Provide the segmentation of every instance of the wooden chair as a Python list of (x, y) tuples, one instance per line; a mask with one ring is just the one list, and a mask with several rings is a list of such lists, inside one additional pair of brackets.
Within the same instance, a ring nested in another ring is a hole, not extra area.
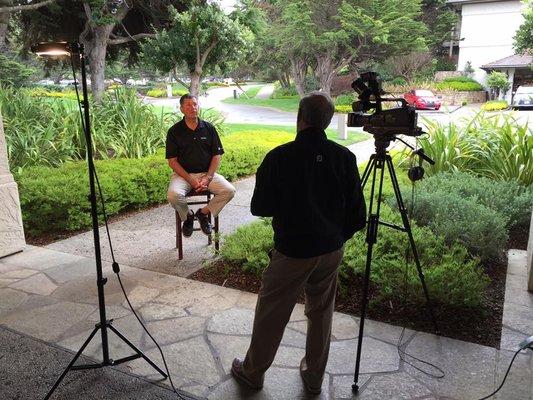
[[(205, 205), (211, 200), (212, 193), (206, 190), (207, 191), (194, 192), (196, 191), (192, 190), (186, 195), (188, 205)], [(178, 249), (179, 260), (183, 260), (183, 244), (182, 221), (177, 211), (175, 212), (176, 224), (176, 246)], [(214, 219), (214, 224), (213, 231), (215, 235), (214, 240), (215, 246), (215, 250), (219, 251), (219, 239), (218, 235), (219, 229), (219, 219), (217, 215)], [(205, 200), (196, 200), (191, 198), (201, 196), (206, 196)], [(208, 245), (211, 245), (213, 241), (212, 235), (208, 235)], [(196, 231), (201, 231), (200, 227), (196, 228), (193, 228), (193, 232)], [(207, 215), (211, 223), (211, 213)]]

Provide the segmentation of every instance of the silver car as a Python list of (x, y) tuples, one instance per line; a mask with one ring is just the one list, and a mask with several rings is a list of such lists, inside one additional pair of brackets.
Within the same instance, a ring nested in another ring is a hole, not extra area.
[(514, 94), (512, 105), (513, 108), (522, 109), (533, 109), (533, 86), (519, 86)]

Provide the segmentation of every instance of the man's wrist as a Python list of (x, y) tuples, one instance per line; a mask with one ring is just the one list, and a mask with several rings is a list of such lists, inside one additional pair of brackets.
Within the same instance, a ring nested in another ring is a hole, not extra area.
[(214, 176), (213, 174), (207, 174), (206, 176), (210, 181), (213, 180)]

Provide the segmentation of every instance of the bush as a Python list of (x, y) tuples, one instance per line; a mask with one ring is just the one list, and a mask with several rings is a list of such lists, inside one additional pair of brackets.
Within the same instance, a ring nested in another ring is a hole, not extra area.
[(415, 197), (415, 206), (413, 216), (419, 225), (428, 226), (435, 235), (442, 236), (449, 245), (459, 243), (466, 247), (471, 254), (480, 257), (482, 261), (502, 258), (504, 249), (508, 239), (508, 232), (506, 228), (506, 218), (496, 211), (487, 207), (473, 199), (466, 199), (459, 194), (442, 189), (433, 187), (430, 192), (420, 190)]
[[(464, 247), (457, 245), (449, 247), (426, 228), (420, 228), (414, 225), (413, 232), (431, 298), (433, 302), (462, 307), (474, 307), (481, 304), (488, 279), (482, 272), (476, 260), (469, 257)], [(374, 249), (371, 279), (379, 285), (381, 299), (396, 299), (403, 298), (405, 275), (405, 250), (408, 245), (407, 235), (398, 231), (382, 229)], [(240, 227), (236, 232), (226, 236), (222, 244), (220, 254), (228, 262), (242, 266), (243, 270), (248, 271), (260, 276), (269, 262), (267, 253), (273, 246), (273, 233), (269, 219), (259, 221)], [(361, 275), (365, 265), (367, 248), (364, 233), (359, 233), (345, 244), (345, 253), (340, 268), (341, 292), (347, 293), (346, 278), (353, 274)], [(408, 303), (424, 305), (425, 301), (417, 271), (413, 264), (408, 267), (408, 278), (406, 291)], [(399, 216), (385, 206), (382, 210), (385, 220), (399, 222)]]
[(34, 69), (31, 68), (21, 63), (14, 57), (10, 57), (5, 54), (0, 54), (0, 71), (3, 71), (0, 75), (0, 86), (13, 87), (19, 87), (24, 85), (28, 83), (30, 76), (34, 73)]
[[(155, 89), (151, 89), (146, 92), (146, 96), (150, 97), (161, 98), (167, 97), (167, 92), (166, 88), (153, 88)], [(182, 89), (172, 88), (172, 96), (175, 97), (180, 97), (185, 94), (189, 92), (187, 89)]]
[(436, 84), (437, 90), (445, 90), (468, 91), (477, 91), (484, 90), (482, 85), (473, 79), (469, 77), (465, 76), (460, 76), (456, 77), (452, 77), (444, 79), (443, 81)]
[(298, 94), (295, 87), (291, 85), (289, 88), (277, 87), (279, 86), (275, 85), (275, 89), (270, 97), (272, 99), (280, 99), (295, 98), (299, 98)]
[(515, 180), (521, 184), (527, 186), (533, 184), (533, 135), (527, 124), (518, 122), (514, 116), (500, 114), (488, 116), (482, 111), (469, 120), (465, 120), (459, 124), (452, 122), (445, 124), (427, 120), (428, 135), (420, 138), (420, 144), (429, 156), (436, 161), (435, 165), (428, 167), (427, 171), (431, 174), (446, 171), (468, 171), (497, 180)]
[[(14, 174), (19, 187), (25, 232), (32, 236), (46, 232), (77, 230), (91, 226), (90, 205), (87, 199), (88, 181), (85, 162), (81, 161), (62, 164), (59, 168), (41, 167), (27, 167)], [(164, 157), (164, 153), (161, 149), (154, 156), (138, 159), (124, 159), (96, 161), (96, 167), (106, 202), (107, 212), (109, 216), (131, 209), (139, 209), (166, 201), (166, 192), (171, 172)], [(222, 138), (223, 145), (226, 152), (222, 161), (219, 172), (230, 180), (255, 173), (266, 152), (278, 145), (293, 139), (294, 135), (285, 132), (253, 131), (229, 135)]]
[(336, 97), (334, 103), (337, 106), (350, 106), (350, 108), (352, 104), (356, 99), (356, 94), (354, 93), (349, 93), (347, 94), (342, 94)]
[(225, 236), (220, 251), (221, 257), (230, 262), (240, 265), (244, 271), (250, 272), (260, 277), (263, 271), (269, 263), (268, 251), (273, 248), (273, 233), (271, 225), (271, 219), (262, 219), (260, 220), (240, 227), (232, 234)]
[(407, 85), (408, 83), (405, 78), (401, 77), (396, 77), (390, 81), (388, 82), (392, 85)]
[[(65, 164), (59, 168), (39, 167), (30, 167), (14, 175), (19, 187), (21, 207), (25, 232), (32, 236), (49, 231), (67, 231), (85, 228), (91, 226), (90, 204), (87, 198), (88, 184), (87, 167), (84, 161)], [(106, 203), (106, 213), (110, 216), (129, 209), (139, 209), (151, 204), (163, 202), (166, 198), (166, 190), (170, 173), (164, 158), (160, 155), (144, 159), (135, 160), (131, 159), (96, 161), (95, 164)]]
[(352, 106), (350, 105), (339, 105), (335, 106), (335, 112), (340, 113), (346, 113), (353, 112)]
[(495, 101), (489, 101), (485, 103), (480, 108), (484, 111), (498, 111), (507, 109), (509, 106), (506, 100), (497, 100)]
[[(81, 131), (79, 111), (76, 103), (67, 99), (54, 99), (43, 97), (33, 97), (29, 94), (33, 91), (4, 89), (0, 91), (0, 109), (4, 118), (4, 124), (9, 158), (13, 169), (34, 165), (49, 165), (56, 166), (66, 161), (85, 158), (85, 139)], [(153, 111), (152, 106), (143, 103), (138, 99), (134, 90), (118, 89), (112, 92), (106, 93), (101, 104), (91, 106), (91, 124), (95, 158), (104, 159), (114, 157), (142, 157), (152, 154), (159, 148), (163, 146), (168, 128), (171, 124), (171, 115), (163, 113), (157, 116)]]

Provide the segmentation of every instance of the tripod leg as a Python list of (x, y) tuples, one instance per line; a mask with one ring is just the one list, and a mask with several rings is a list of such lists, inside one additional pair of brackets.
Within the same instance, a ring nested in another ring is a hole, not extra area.
[(48, 400), (49, 399), (68, 372), (72, 367), (87, 346), (100, 328), (99, 326), (96, 326), (92, 332), (78, 351), (74, 357), (66, 368), (45, 397), (44, 400)]
[(422, 269), (420, 264), (419, 257), (414, 239), (412, 233), (406, 208), (404, 204), (392, 161), (390, 155), (387, 155), (386, 161), (389, 171), (398, 206), (402, 219), (405, 231), (408, 235), (411, 249), (414, 257), (417, 270), (423, 289), (434, 330), (437, 335), (439, 331), (432, 304), (430, 300), (429, 294)]
[[(373, 176), (370, 196), (369, 213), (369, 219), (367, 229), (366, 241), (368, 245), (363, 288), (361, 313), (359, 329), (358, 341), (354, 379), (354, 383), (352, 387), (353, 392), (358, 392), (359, 388), (358, 382), (360, 367), (360, 361), (362, 348), (362, 344), (364, 332), (364, 325), (368, 302), (368, 292), (373, 246), (376, 242), (379, 222), (379, 216), (381, 196), (384, 172), (383, 166), (383, 162), (376, 159), (372, 158), (365, 171), (366, 179), (370, 174), (370, 170), (373, 170)], [(376, 213), (373, 213), (376, 173), (377, 169), (380, 169), (380, 182), (377, 202)]]
[(167, 378), (167, 374), (164, 372), (151, 360), (139, 349), (125, 337), (114, 327), (110, 324), (107, 326), (124, 342), (149, 364), (158, 372), (164, 377), (162, 378)]

